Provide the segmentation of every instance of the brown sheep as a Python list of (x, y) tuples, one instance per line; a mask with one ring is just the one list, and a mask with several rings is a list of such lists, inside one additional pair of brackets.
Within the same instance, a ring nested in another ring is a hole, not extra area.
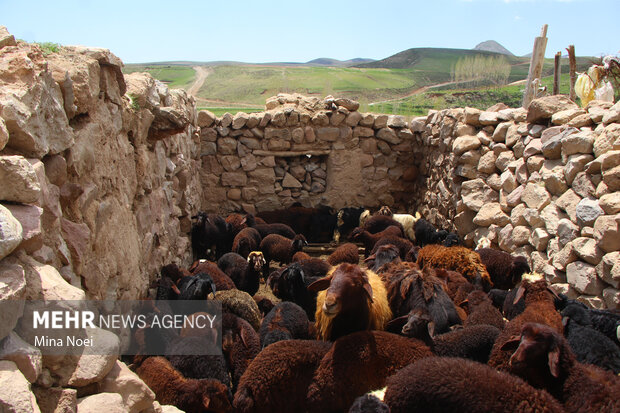
[(349, 240), (362, 242), (364, 244), (365, 252), (365, 257), (368, 257), (375, 244), (382, 238), (388, 236), (403, 237), (402, 229), (395, 226), (390, 226), (382, 231), (374, 234), (360, 227), (356, 228), (351, 232), (349, 236)]
[(391, 217), (386, 216), (382, 215), (374, 215), (370, 217), (362, 224), (362, 217), (360, 217), (360, 224), (363, 225), (363, 229), (373, 234), (375, 234), (384, 230), (390, 226), (397, 226), (401, 231), (403, 237), (405, 232), (405, 231), (401, 223), (398, 222)]
[(503, 345), (508, 349), (518, 345), (510, 359), (510, 372), (523, 378), (535, 387), (545, 389), (558, 400), (562, 402), (567, 412), (620, 412), (620, 379), (612, 373), (591, 365), (582, 364), (576, 361), (575, 356), (566, 340), (561, 333), (546, 325), (532, 323), (528, 323), (522, 326), (521, 333)]
[(293, 263), (298, 262), (305, 260), (313, 258), (308, 254), (302, 251), (298, 251), (293, 255), (292, 260)]
[(495, 288), (507, 290), (516, 286), (521, 280), (522, 274), (530, 272), (530, 268), (526, 258), (522, 256), (513, 256), (506, 252), (488, 248), (482, 248), (476, 250), (488, 271)]
[(234, 397), (233, 405), (236, 412), (245, 413), (288, 413), (298, 411), (306, 411), (307, 401), (307, 390), (316, 369), (324, 356), (330, 348), (330, 344), (319, 341), (309, 340), (285, 340), (274, 343), (262, 350), (250, 364), (241, 378), (239, 385)]
[(357, 245), (350, 243), (346, 243), (337, 247), (327, 259), (327, 261), (330, 265), (335, 266), (345, 262), (353, 264), (359, 264), (359, 251)]
[(235, 289), (236, 287), (232, 279), (221, 270), (218, 267), (216, 263), (205, 260), (200, 260), (193, 264), (189, 269), (192, 275), (193, 276), (200, 273), (205, 273), (211, 276), (211, 278), (215, 284), (217, 291), (229, 290), (230, 289)]
[(168, 360), (162, 357), (149, 357), (137, 368), (136, 373), (155, 394), (158, 402), (163, 405), (173, 405), (186, 412), (231, 412), (232, 408), (227, 396), (228, 390), (225, 385), (214, 379), (188, 379), (184, 377), (172, 366)]
[(466, 305), (469, 313), (464, 323), (465, 326), (482, 325), (492, 325), (503, 331), (505, 324), (504, 318), (501, 313), (497, 308), (493, 306), (492, 301), (484, 291), (477, 290), (471, 292), (467, 297), (467, 299), (459, 304), (461, 306)]
[(543, 413), (561, 413), (563, 409), (559, 403), (545, 391), (537, 390), (522, 380), (509, 374), (497, 371), (483, 364), (459, 358), (433, 357), (423, 359), (404, 368), (388, 379), (384, 401), (390, 408), (391, 413), (428, 412), (444, 412)]
[(356, 331), (367, 330), (384, 330), (386, 323), (393, 317), (389, 306), (385, 287), (379, 276), (369, 270), (363, 271), (358, 265), (343, 263), (331, 270), (327, 276), (314, 282), (308, 286), (308, 291), (318, 291), (315, 316), (318, 338), (327, 341), (332, 341), (342, 336)]
[(497, 339), (492, 351), (488, 364), (500, 370), (509, 371), (509, 363), (511, 352), (503, 348), (506, 343), (514, 339), (514, 337), (519, 335), (524, 324), (530, 322), (538, 323), (547, 325), (553, 328), (560, 333), (563, 333), (563, 328), (561, 316), (555, 307), (554, 302), (555, 293), (549, 288), (547, 283), (540, 275), (534, 274), (525, 275), (515, 299), (517, 302), (524, 294), (525, 298), (525, 311), (510, 321)]
[(248, 226), (247, 228), (244, 228), (234, 237), (232, 247), (232, 252), (238, 253), (240, 255), (246, 259), (250, 253), (250, 252), (258, 250), (261, 242), (262, 238), (257, 230)]
[(403, 367), (419, 359), (432, 356), (432, 352), (424, 343), (382, 331), (361, 331), (342, 337), (335, 341), (331, 348), (323, 358), (315, 373), (312, 384), (308, 387), (308, 400), (312, 411), (320, 412), (347, 411), (356, 398), (370, 391), (384, 387), (387, 378)]
[(442, 268), (449, 270), (457, 271), (471, 282), (482, 287), (487, 291), (493, 286), (490, 276), (477, 253), (467, 248), (458, 246), (450, 247), (446, 247), (439, 245), (432, 244), (424, 246), (419, 252), (417, 264), (422, 268), (428, 266), (435, 268)]
[(269, 265), (272, 260), (278, 261), (282, 264), (287, 264), (291, 262), (293, 255), (297, 252), (302, 250), (307, 243), (305, 237), (301, 234), (296, 234), (292, 240), (277, 234), (269, 234), (260, 242), (260, 249), (263, 253), (266, 262), (264, 274), (265, 279), (269, 276), (268, 271)]

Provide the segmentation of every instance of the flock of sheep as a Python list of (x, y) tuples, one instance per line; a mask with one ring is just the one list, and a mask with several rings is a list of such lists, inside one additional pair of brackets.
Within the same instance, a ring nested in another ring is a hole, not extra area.
[[(161, 300), (220, 300), (223, 311), (221, 338), (197, 329), (170, 330), (151, 338), (148, 331), (136, 332), (144, 354), (168, 354), (164, 356), (135, 356), (135, 371), (155, 393), (160, 404), (171, 404), (187, 412), (429, 412), (459, 411), (518, 412), (620, 412), (620, 312), (594, 310), (564, 296), (558, 296), (541, 276), (530, 272), (527, 259), (489, 248), (470, 249), (460, 245), (458, 235), (437, 229), (418, 215), (394, 214), (386, 206), (373, 215), (360, 208), (345, 208), (336, 214), (326, 208), (295, 207), (256, 215), (232, 214), (227, 217), (203, 213), (197, 214), (192, 231), (192, 245), (196, 261), (188, 270), (171, 264), (162, 268), (155, 304), (157, 311), (166, 311)], [(329, 242), (333, 237), (343, 242), (326, 259), (314, 258), (303, 251), (308, 242)], [(202, 356), (187, 354), (221, 340), (222, 354)], [(164, 342), (160, 353), (150, 346)], [(360, 257), (358, 244), (364, 245), (365, 257)]]

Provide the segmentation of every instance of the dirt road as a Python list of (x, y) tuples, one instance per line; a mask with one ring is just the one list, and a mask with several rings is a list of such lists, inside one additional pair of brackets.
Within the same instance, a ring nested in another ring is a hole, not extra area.
[(188, 88), (187, 93), (192, 96), (197, 97), (198, 92), (211, 72), (211, 68), (206, 68), (202, 66), (194, 66), (192, 67), (196, 72), (196, 78), (193, 84)]

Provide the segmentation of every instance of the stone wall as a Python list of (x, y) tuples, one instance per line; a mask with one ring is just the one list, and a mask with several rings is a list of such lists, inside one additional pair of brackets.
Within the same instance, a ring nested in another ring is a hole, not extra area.
[(421, 138), (424, 162), (419, 166), (422, 181), (415, 196), (422, 199), (421, 213), (441, 226), (455, 228), (471, 248), (483, 237), (490, 239), (494, 247), (527, 257), (535, 271), (543, 273), (557, 290), (597, 308), (620, 308), (620, 103), (592, 102), (583, 110), (563, 96), (551, 96), (535, 100), (529, 109), (510, 109), (500, 105), (485, 111), (468, 108), (446, 110), (413, 120), (410, 125), (417, 141)]
[[(172, 262), (188, 265), (191, 259), (190, 238), (190, 217), (200, 209), (202, 189), (199, 171), (200, 138), (197, 132), (195, 102), (183, 91), (170, 89), (147, 74), (122, 75), (122, 61), (107, 50), (68, 46), (48, 55), (37, 45), (18, 42), (0, 26), (0, 305), (0, 359), (2, 364), (0, 399), (21, 411), (39, 411), (37, 404), (45, 411), (63, 399), (73, 412), (78, 398), (94, 392), (110, 392), (124, 403), (116, 411), (155, 411), (154, 395), (117, 357), (112, 345), (108, 356), (85, 356), (80, 359), (41, 357), (41, 352), (22, 341), (31, 331), (22, 323), (13, 331), (24, 309), (6, 300), (33, 299), (134, 299), (145, 298), (162, 265)], [(10, 356), (15, 350), (28, 355)], [(99, 386), (85, 391), (91, 383)]]
[(208, 110), (198, 112), (198, 123), (200, 127), (202, 168), (201, 179), (204, 187), (202, 205), (206, 211), (225, 213), (241, 210), (252, 212), (279, 209), (298, 202), (305, 206), (327, 205), (336, 208), (362, 205), (374, 208), (387, 204), (403, 209), (411, 208), (411, 194), (417, 175), (414, 159), (414, 142), (412, 133), (403, 117), (359, 113), (359, 103), (346, 99), (308, 98), (297, 95), (280, 95), (267, 100), (265, 112), (228, 114), (216, 119)]

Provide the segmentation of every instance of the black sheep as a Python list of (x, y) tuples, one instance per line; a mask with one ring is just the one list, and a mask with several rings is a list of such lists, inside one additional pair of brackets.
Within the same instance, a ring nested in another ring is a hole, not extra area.
[(241, 377), (251, 362), (260, 351), (260, 340), (258, 335), (247, 321), (233, 314), (225, 313), (222, 316), (222, 349), (231, 372), (233, 388), (235, 390)]
[(253, 296), (258, 291), (261, 273), (266, 263), (261, 252), (252, 252), (246, 259), (240, 255), (234, 252), (230, 252), (225, 254), (218, 260), (217, 265), (223, 272), (229, 276), (239, 290), (244, 291)]
[[(209, 214), (200, 212), (191, 219), (197, 219), (196, 223), (192, 226), (191, 233), (192, 248), (195, 260), (208, 258), (208, 250), (215, 253), (216, 259), (220, 257), (225, 253), (229, 251), (231, 247), (233, 238), (230, 225), (220, 216), (216, 214)], [(214, 247), (215, 251), (210, 250)]]
[(364, 395), (357, 398), (352, 405), (348, 412), (349, 413), (390, 413), (389, 407), (375, 396), (369, 393)]
[(391, 244), (397, 247), (399, 251), (399, 255), (402, 260), (407, 260), (407, 256), (410, 252), (414, 246), (410, 241), (404, 238), (396, 236), (384, 236), (377, 241), (372, 249), (370, 253), (372, 255), (383, 245)]
[(445, 239), (448, 234), (447, 231), (442, 230), (438, 231), (430, 222), (423, 218), (419, 218), (414, 225), (414, 230), (415, 234), (416, 244), (422, 247), (429, 244), (440, 244)]
[(489, 274), (495, 288), (508, 290), (516, 286), (521, 280), (522, 275), (530, 272), (530, 268), (526, 258), (522, 256), (513, 256), (506, 252), (497, 250), (490, 248), (482, 248), (475, 250), (479, 255)]
[(387, 264), (394, 262), (395, 263), (401, 263), (400, 255), (398, 247), (391, 244), (385, 244), (378, 247), (369, 257), (365, 259), (365, 263), (367, 264), (368, 268), (377, 273), (382, 272), (382, 267)]
[(217, 290), (216, 285), (210, 275), (203, 272), (201, 272), (195, 275), (181, 278), (179, 281), (178, 285), (180, 293), (178, 297), (179, 300), (206, 300), (209, 293), (215, 294)]
[(568, 304), (561, 313), (564, 327), (564, 334), (577, 358), (579, 362), (596, 365), (604, 369), (611, 371), (615, 374), (620, 373), (620, 348), (610, 339), (602, 333), (593, 328), (588, 310), (573, 304)]
[(356, 227), (360, 225), (360, 216), (365, 209), (361, 207), (346, 207), (339, 210), (337, 216), (337, 228), (334, 234), (334, 241), (338, 242), (342, 239), (346, 239), (351, 231)]
[(312, 326), (304, 310), (295, 303), (284, 301), (276, 305), (265, 317), (259, 330), (260, 341), (263, 348), (278, 341), (284, 340), (299, 339), (303, 340), (310, 339), (312, 335)]

